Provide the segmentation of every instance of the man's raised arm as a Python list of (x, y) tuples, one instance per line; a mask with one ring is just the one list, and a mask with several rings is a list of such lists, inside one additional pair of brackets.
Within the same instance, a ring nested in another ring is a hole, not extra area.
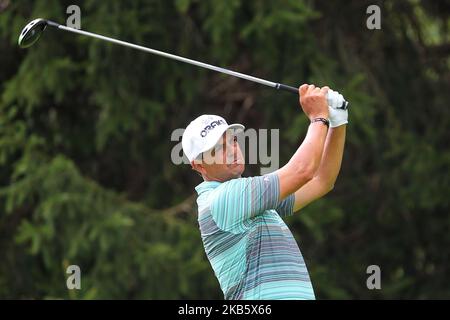
[(336, 180), (340, 171), (343, 155), (346, 133), (346, 125), (348, 122), (348, 110), (336, 109), (341, 105), (343, 97), (336, 92), (332, 92), (335, 99), (331, 99), (329, 109), (330, 128), (326, 140), (320, 166), (311, 180), (295, 192), (294, 212), (299, 210), (315, 200), (321, 197), (333, 189)]
[(328, 87), (317, 88), (313, 85), (308, 85), (304, 84), (299, 88), (300, 98), (300, 104), (304, 112), (311, 121), (307, 134), (303, 142), (288, 163), (277, 171), (280, 185), (280, 201), (300, 188), (311, 180), (314, 176), (320, 164), (328, 129), (328, 117), (329, 113), (327, 100), (326, 98)]

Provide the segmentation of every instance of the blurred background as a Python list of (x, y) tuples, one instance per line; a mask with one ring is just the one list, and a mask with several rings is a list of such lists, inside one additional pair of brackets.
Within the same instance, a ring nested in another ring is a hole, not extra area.
[[(32, 48), (20, 49), (16, 43), (22, 28), (32, 19), (43, 17), (65, 24), (69, 4), (81, 7), (81, 29), (154, 48), (293, 86), (307, 82), (340, 90), (351, 104), (343, 166), (333, 192), (286, 220), (305, 257), (318, 299), (450, 299), (449, 268), (450, 226), (450, 148), (450, 89), (450, 1), (412, 0), (359, 1), (245, 0), (108, 1), (0, 0), (0, 298), (27, 299), (220, 299), (224, 298), (203, 249), (197, 223), (194, 187), (202, 181), (187, 165), (174, 165), (169, 157), (176, 142), (170, 140), (172, 132), (203, 113), (219, 114), (231, 122), (241, 122), (248, 128), (280, 128), (280, 166), (285, 164), (301, 142), (309, 125), (294, 95), (141, 52), (49, 28)], [(80, 265), (82, 290), (68, 290), (66, 268), (70, 265)], [(378, 265), (381, 270), (381, 290), (369, 290), (366, 285), (368, 265)], [(374, 4), (381, 8), (381, 30), (367, 29), (367, 6)], [(259, 165), (249, 165), (244, 176), (259, 175)]]

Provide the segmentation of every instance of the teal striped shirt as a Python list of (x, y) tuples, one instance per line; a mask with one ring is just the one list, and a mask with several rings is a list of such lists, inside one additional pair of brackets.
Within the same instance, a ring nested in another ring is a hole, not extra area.
[(197, 186), (198, 222), (205, 251), (226, 299), (248, 299), (252, 300), (271, 299), (315, 299), (314, 292), (304, 260), (297, 244), (289, 229), (281, 217), (292, 215), (295, 197), (291, 195), (282, 201), (279, 201), (279, 180), (276, 172), (263, 176), (233, 179), (223, 183), (212, 181), (205, 181)]

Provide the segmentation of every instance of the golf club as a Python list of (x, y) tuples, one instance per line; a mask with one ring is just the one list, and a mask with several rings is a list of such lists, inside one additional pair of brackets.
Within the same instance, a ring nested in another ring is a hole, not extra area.
[[(35, 43), (47, 26), (55, 27), (55, 28), (66, 31), (92, 37), (139, 50), (172, 59), (190, 64), (240, 78), (265, 85), (276, 89), (290, 92), (298, 95), (298, 88), (293, 87), (278, 83), (273, 82), (241, 73), (201, 62), (149, 48), (137, 45), (123, 41), (73, 28), (68, 27), (49, 20), (39, 18), (32, 21), (25, 26), (19, 37), (18, 43), (20, 47), (24, 48), (29, 47)], [(338, 109), (347, 109), (348, 105), (348, 102), (344, 100), (341, 107)]]

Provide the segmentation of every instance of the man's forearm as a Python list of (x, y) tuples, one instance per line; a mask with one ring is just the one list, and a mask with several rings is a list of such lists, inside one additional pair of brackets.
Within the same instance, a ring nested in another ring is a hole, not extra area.
[(327, 134), (327, 127), (320, 123), (310, 124), (306, 137), (303, 142), (296, 152), (292, 157), (288, 163), (277, 171), (280, 181), (280, 200), (299, 189), (302, 186), (313, 178), (320, 165)]
[(334, 128), (330, 128), (327, 135), (323, 152), (320, 165), (316, 173), (314, 178), (319, 180), (323, 183), (330, 187), (334, 186), (336, 180), (340, 170), (342, 161), (345, 142), (346, 132), (346, 125), (344, 125)]
[(327, 135), (327, 127), (320, 123), (310, 124), (306, 137), (296, 152), (289, 161), (287, 165), (294, 167), (297, 169), (302, 168), (306, 168), (314, 173), (318, 170), (321, 162), (321, 158), (323, 154)]

